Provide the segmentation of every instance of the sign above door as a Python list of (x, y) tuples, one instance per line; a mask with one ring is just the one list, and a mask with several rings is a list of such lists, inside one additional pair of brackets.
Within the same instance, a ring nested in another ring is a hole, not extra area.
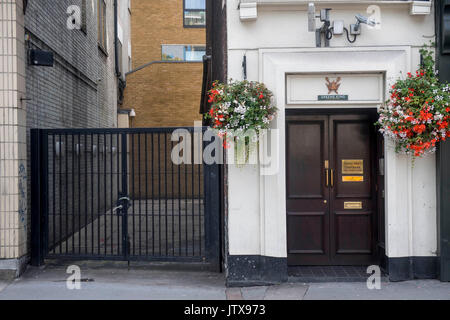
[(381, 104), (383, 101), (383, 73), (378, 73), (362, 74), (358, 73), (348, 74), (319, 74), (316, 73), (312, 74), (288, 74), (286, 77), (286, 101), (287, 105), (345, 104)]

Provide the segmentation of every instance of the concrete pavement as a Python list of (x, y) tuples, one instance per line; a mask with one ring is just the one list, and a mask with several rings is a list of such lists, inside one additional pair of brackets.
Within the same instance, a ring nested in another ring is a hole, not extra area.
[(291, 283), (274, 286), (269, 286), (242, 288), (226, 288), (224, 275), (203, 271), (189, 271), (159, 270), (116, 268), (81, 268), (81, 290), (68, 290), (66, 282), (68, 275), (65, 267), (48, 266), (44, 268), (29, 268), (21, 278), (11, 282), (0, 282), (0, 300), (10, 300), (14, 299), (25, 300), (76, 300), (80, 299), (93, 300), (222, 300), (312, 300), (320, 299), (329, 300), (363, 300), (370, 299), (393, 300), (427, 299), (440, 300), (450, 300), (450, 283), (443, 283), (436, 280), (420, 280), (392, 283), (382, 281), (381, 290), (369, 290), (365, 283)]

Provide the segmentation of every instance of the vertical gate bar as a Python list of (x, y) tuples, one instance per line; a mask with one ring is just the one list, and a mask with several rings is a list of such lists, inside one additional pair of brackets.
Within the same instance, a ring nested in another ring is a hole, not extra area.
[(179, 240), (179, 254), (181, 257), (182, 253), (182, 230), (181, 226), (182, 222), (181, 213), (181, 164), (179, 164), (178, 167), (178, 214), (179, 226), (178, 230), (179, 232), (178, 236)]
[[(172, 209), (171, 213), (172, 219), (172, 255), (175, 256), (175, 222), (174, 215), (175, 211), (174, 202), (174, 192), (175, 194), (174, 187), (174, 162), (172, 158), (171, 159), (171, 189), (172, 205)], [(174, 146), (172, 139), (168, 139), (171, 141), (171, 150), (173, 150)]]
[(152, 185), (151, 189), (152, 193), (152, 255), (156, 254), (155, 253), (155, 242), (154, 231), (155, 227), (154, 220), (154, 205), (155, 201), (154, 196), (154, 135), (152, 131), (151, 136), (151, 155), (152, 159), (151, 166), (151, 181)]
[(58, 140), (59, 146), (58, 148), (59, 152), (58, 173), (58, 185), (59, 205), (59, 231), (58, 229), (59, 235), (58, 239), (59, 245), (59, 251), (61, 255), (62, 253), (62, 228), (63, 230), (62, 223), (62, 171), (62, 141), (61, 134), (58, 135)]
[(158, 232), (159, 240), (159, 256), (163, 255), (162, 254), (161, 249), (161, 154), (160, 134), (158, 131), (158, 205), (158, 211), (159, 213), (158, 218), (159, 228)]
[(142, 200), (141, 183), (141, 133), (139, 133), (138, 136), (138, 170), (139, 196), (139, 238), (139, 256), (143, 255), (142, 254), (141, 247), (141, 233), (142, 229), (141, 226), (142, 222), (141, 215), (141, 204)]
[(195, 170), (194, 155), (195, 150), (194, 149), (194, 144), (195, 134), (196, 133), (192, 132), (192, 137), (191, 141), (194, 143), (191, 143), (191, 177), (192, 187), (191, 185), (192, 191), (192, 205), (191, 203), (192, 211), (192, 248), (193, 256), (195, 256), (195, 217), (194, 196), (194, 192), (195, 188), (194, 177)]
[[(122, 195), (127, 197), (128, 193), (128, 170), (127, 165), (128, 167), (127, 160), (128, 152), (127, 147), (128, 149), (127, 142), (127, 133), (123, 133), (122, 136), (122, 148), (121, 146), (122, 152), (122, 161), (121, 165), (122, 175)], [(125, 260), (127, 260), (129, 255), (128, 240), (128, 205), (126, 202), (126, 206), (123, 210), (122, 215), (122, 253)]]
[(56, 184), (56, 146), (55, 135), (52, 135), (52, 153), (51, 151), (52, 157), (52, 207), (53, 207), (52, 213), (53, 217), (52, 226), (53, 236), (52, 249), (55, 254), (56, 252), (56, 196), (55, 192)]
[(68, 189), (69, 185), (68, 180), (68, 134), (65, 134), (65, 186), (65, 194), (66, 202), (65, 200), (66, 205), (65, 210), (66, 233), (65, 237), (66, 241), (66, 249), (65, 253), (67, 254), (69, 250), (69, 220), (69, 212)]
[(85, 170), (84, 168), (85, 178), (84, 186), (85, 194), (84, 200), (85, 206), (85, 225), (83, 226), (85, 231), (85, 253), (87, 256), (88, 252), (88, 193), (87, 189), (88, 183), (88, 152), (87, 148), (88, 142), (88, 136), (86, 133), (84, 136), (85, 147), (84, 145)]
[[(94, 223), (95, 219), (94, 214), (94, 136), (95, 135), (91, 134), (91, 254), (94, 255), (94, 242), (95, 244), (94, 237), (95, 233), (94, 232)], [(98, 152), (98, 148), (97, 146), (97, 150)]]
[(149, 134), (145, 133), (145, 139), (144, 137), (145, 143), (145, 208), (146, 232), (146, 256), (148, 256), (148, 244), (149, 246), (148, 239), (148, 135)]
[(111, 132), (110, 137), (110, 211), (111, 219), (110, 223), (111, 247), (111, 255), (113, 255), (114, 251), (114, 237), (113, 233), (114, 229), (113, 226), (114, 218), (113, 214), (114, 214), (113, 210), (114, 206), (113, 201), (113, 135)]
[(98, 152), (97, 163), (97, 194), (98, 192), (97, 201), (97, 234), (97, 254), (100, 255), (101, 251), (101, 244), (100, 246), (101, 238), (101, 228), (100, 224), (101, 216), (100, 217), (101, 209), (101, 172), (100, 145), (100, 134), (98, 134), (97, 137)]
[[(203, 149), (199, 150), (201, 156), (200, 158), (200, 162), (198, 165), (198, 201), (199, 229), (199, 255), (201, 258), (202, 254), (202, 222), (201, 224), (202, 216), (202, 205), (201, 182), (201, 178), (202, 172), (201, 168), (203, 160), (203, 154), (202, 150)], [(202, 148), (201, 143), (201, 139), (198, 144), (199, 148)]]
[(81, 154), (82, 150), (81, 145), (81, 134), (78, 134), (78, 146), (77, 150), (78, 154), (78, 194), (78, 234), (79, 234), (78, 241), (78, 253), (81, 254), (81, 236), (82, 238), (81, 231), (81, 181)]
[[(116, 166), (117, 186), (117, 193), (116, 193), (119, 197), (120, 193), (119, 191), (120, 181), (120, 171), (119, 167), (120, 161), (120, 147), (119, 149), (120, 141), (120, 135), (118, 134), (115, 136), (117, 137), (116, 146), (116, 153), (117, 157), (116, 162)], [(120, 238), (121, 240), (120, 233), (120, 215), (117, 215), (117, 255), (120, 255), (121, 246), (120, 245), (121, 243)]]
[(104, 147), (103, 158), (104, 156), (103, 163), (103, 172), (104, 194), (103, 192), (104, 198), (104, 202), (103, 200), (104, 207), (103, 211), (104, 219), (104, 249), (104, 253), (106, 256), (108, 247), (107, 242), (107, 192), (106, 194), (107, 186), (107, 179), (106, 181), (107, 176), (106, 172), (107, 162), (107, 143), (106, 134), (103, 134), (103, 141)]
[(133, 250), (132, 252), (134, 256), (135, 254), (135, 144), (134, 146), (135, 135), (131, 133), (131, 143), (132, 141), (131, 154), (132, 159), (131, 161), (132, 177), (131, 175), (132, 193), (132, 232)]
[(40, 193), (41, 197), (41, 212), (40, 216), (41, 218), (41, 222), (44, 226), (43, 231), (41, 228), (41, 237), (40, 237), (42, 245), (41, 251), (41, 255), (42, 259), (44, 259), (49, 250), (49, 185), (49, 150), (48, 152), (49, 137), (47, 133), (42, 132), (40, 136), (40, 143), (42, 143), (41, 156), (40, 164), (41, 166), (43, 181), (41, 179), (41, 189)]
[(166, 256), (168, 256), (168, 220), (167, 213), (168, 215), (167, 200), (167, 189), (168, 191), (167, 184), (167, 132), (165, 132), (164, 135), (164, 173), (165, 201), (165, 242)]
[(185, 163), (185, 173), (184, 177), (185, 191), (184, 197), (185, 201), (185, 237), (186, 241), (185, 248), (186, 253), (185, 251), (186, 256), (188, 256), (188, 232), (188, 205), (187, 201), (188, 191), (188, 165), (189, 164)]
[(75, 203), (75, 154), (76, 156), (75, 149), (75, 136), (76, 135), (72, 134), (72, 183), (72, 232), (73, 236), (72, 245), (72, 254), (75, 254)]

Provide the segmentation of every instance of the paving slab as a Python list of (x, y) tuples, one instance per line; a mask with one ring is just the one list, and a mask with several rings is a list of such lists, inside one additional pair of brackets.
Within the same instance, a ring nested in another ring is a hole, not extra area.
[(243, 300), (243, 298), (242, 293), (240, 288), (230, 288), (226, 289), (226, 294), (227, 300)]
[(114, 269), (110, 270), (82, 270), (80, 277), (88, 282), (81, 282), (81, 290), (68, 290), (66, 283), (68, 275), (63, 267), (39, 270), (31, 269), (21, 278), (14, 281), (2, 291), (0, 291), (0, 300), (77, 300), (81, 299), (94, 300), (225, 300), (225, 280), (222, 274), (204, 272), (188, 272), (166, 271)]
[(307, 300), (450, 300), (450, 283), (446, 283), (435, 280), (412, 280), (414, 281), (396, 282), (381, 282), (381, 289), (368, 289), (366, 283), (311, 283), (304, 299)]
[(291, 283), (274, 286), (268, 286), (241, 288), (225, 288), (225, 275), (206, 271), (189, 271), (137, 268), (89, 268), (81, 265), (81, 290), (68, 290), (66, 282), (69, 275), (64, 266), (47, 266), (43, 268), (35, 268), (29, 267), (21, 278), (11, 282), (0, 282), (0, 300), (140, 300), (227, 300), (291, 300), (370, 300), (374, 299), (405, 300), (425, 299), (436, 300), (450, 300), (450, 283), (444, 283), (437, 280), (419, 280), (403, 282), (382, 282), (380, 290), (369, 290), (365, 283), (346, 283), (342, 282), (324, 283)]
[(244, 300), (264, 300), (268, 286), (261, 286), (259, 287), (251, 287), (241, 288), (242, 293)]
[(2, 292), (9, 284), (9, 282), (4, 281), (0, 281), (0, 292)]
[(308, 285), (296, 284), (282, 284), (284, 285), (273, 286), (268, 288), (265, 295), (264, 300), (303, 300), (304, 296), (308, 289)]

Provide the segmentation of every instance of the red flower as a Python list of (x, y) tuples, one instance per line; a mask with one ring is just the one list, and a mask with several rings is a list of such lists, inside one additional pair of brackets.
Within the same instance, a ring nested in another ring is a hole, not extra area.
[(421, 125), (415, 125), (413, 129), (414, 131), (415, 132), (419, 134), (423, 133), (426, 129), (426, 126), (423, 124), (419, 124)]
[(448, 126), (448, 122), (444, 121), (438, 121), (437, 124), (439, 126), (439, 130), (446, 129)]

